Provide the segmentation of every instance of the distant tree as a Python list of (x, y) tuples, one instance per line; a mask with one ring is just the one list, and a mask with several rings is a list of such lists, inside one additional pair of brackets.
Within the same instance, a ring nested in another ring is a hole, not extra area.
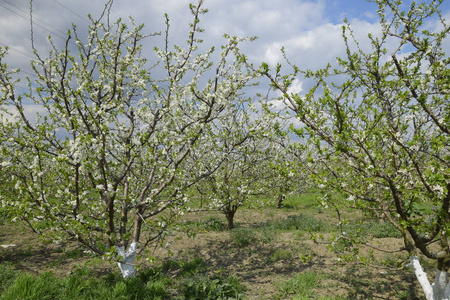
[(284, 201), (288, 195), (299, 195), (306, 192), (313, 186), (305, 169), (303, 154), (300, 158), (294, 155), (284, 147), (278, 147), (277, 155), (272, 162), (269, 162), (272, 174), (273, 174), (271, 178), (268, 182), (271, 187), (270, 195), (274, 198), (276, 208), (282, 208), (284, 205)]
[(272, 133), (273, 118), (257, 110), (251, 98), (244, 102), (236, 102), (237, 105), (231, 106), (224, 114), (225, 116), (216, 122), (214, 130), (211, 134), (211, 143), (214, 149), (209, 155), (209, 159), (202, 160), (206, 163), (202, 167), (212, 174), (201, 181), (196, 187), (197, 192), (205, 199), (210, 209), (223, 212), (227, 220), (227, 229), (234, 229), (234, 218), (238, 209), (253, 199), (263, 205), (263, 199), (271, 188), (268, 182), (273, 175), (269, 170), (269, 161), (276, 153), (275, 145), (268, 138)]
[[(398, 0), (376, 0), (382, 29), (381, 35), (368, 34), (372, 51), (363, 51), (348, 22), (343, 27), (343, 35), (347, 50), (347, 57), (338, 59), (339, 66), (335, 68), (329, 66), (317, 71), (302, 71), (294, 65), (292, 74), (283, 75), (280, 64), (273, 73), (267, 64), (261, 65), (260, 72), (269, 78), (273, 87), (282, 93), (282, 100), (304, 125), (297, 128), (297, 134), (316, 149), (309, 159), (318, 165), (314, 178), (319, 185), (330, 191), (327, 204), (335, 208), (350, 207), (375, 212), (393, 224), (403, 235), (404, 245), (401, 250), (407, 251), (411, 258), (411, 263), (428, 300), (450, 298), (450, 286), (448, 275), (450, 264), (450, 246), (449, 241), (450, 221), (450, 71), (448, 67), (450, 59), (444, 49), (448, 42), (449, 24), (440, 13), (439, 8), (443, 1), (433, 1), (429, 4), (412, 2), (408, 10), (403, 10), (404, 5)], [(288, 91), (294, 79), (301, 75), (315, 83), (313, 88), (303, 95)], [(419, 254), (436, 261), (436, 273), (434, 284), (430, 283), (419, 262)], [(339, 238), (350, 239), (343, 234)]]
[(269, 168), (266, 172), (270, 172), (271, 176), (268, 178), (267, 183), (271, 188), (269, 194), (275, 201), (276, 208), (282, 208), (284, 200), (290, 195), (299, 195), (306, 192), (314, 186), (309, 176), (308, 168), (313, 168), (307, 161), (307, 149), (302, 141), (295, 141), (295, 135), (287, 126), (291, 117), (284, 116), (280, 114), (273, 115), (285, 125), (282, 126), (280, 122), (275, 123), (272, 141), (274, 145), (273, 155), (267, 163)]
[(142, 56), (142, 40), (148, 36), (143, 33), (144, 25), (127, 24), (120, 20), (110, 23), (107, 17), (108, 5), (99, 20), (90, 19), (91, 23), (85, 43), (75, 28), (68, 32), (64, 48), (59, 49), (49, 37), (52, 50), (45, 57), (33, 47), (35, 60), (30, 63), (38, 79), (27, 79), (29, 89), (28, 93), (19, 93), (15, 88), (14, 72), (2, 61), (7, 49), (0, 49), (0, 97), (1, 121), (0, 126), (1, 186), (11, 188), (10, 192), (0, 191), (1, 202), (17, 221), (23, 221), (34, 231), (58, 242), (67, 239), (75, 240), (94, 252), (117, 260), (124, 277), (135, 276), (135, 256), (143, 251), (147, 245), (161, 240), (188, 200), (185, 191), (208, 173), (191, 173), (185, 164), (192, 152), (211, 151), (202, 141), (207, 127), (220, 118), (222, 113), (253, 78), (243, 67), (243, 62), (235, 57), (241, 39), (229, 37), (216, 61), (212, 59), (214, 48), (199, 54), (198, 45), (202, 42), (198, 39), (200, 15), (207, 11), (202, 8), (203, 0), (196, 5), (189, 5), (193, 18), (186, 47), (169, 45), (169, 20), (166, 15), (165, 48), (155, 50), (159, 60), (153, 69), (166, 71), (163, 78), (152, 75), (148, 60)]

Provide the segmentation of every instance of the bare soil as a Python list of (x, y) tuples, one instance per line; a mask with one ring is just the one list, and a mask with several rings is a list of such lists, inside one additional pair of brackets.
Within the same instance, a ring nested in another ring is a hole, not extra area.
[[(360, 250), (362, 256), (371, 254), (373, 258), (365, 264), (360, 262), (344, 263), (338, 260), (336, 254), (330, 251), (325, 243), (320, 243), (310, 240), (307, 234), (300, 234), (294, 231), (279, 232), (271, 242), (259, 242), (240, 248), (234, 245), (228, 231), (211, 231), (199, 230), (193, 238), (181, 231), (169, 237), (170, 246), (166, 249), (156, 248), (152, 253), (158, 263), (165, 260), (187, 260), (199, 257), (205, 261), (208, 269), (211, 273), (226, 272), (235, 275), (245, 287), (245, 295), (247, 299), (280, 299), (279, 286), (301, 272), (314, 272), (323, 276), (315, 291), (318, 296), (338, 296), (348, 299), (425, 299), (412, 270), (385, 266), (380, 262), (387, 259), (392, 261), (405, 259), (401, 254), (386, 254), (375, 250), (372, 254), (369, 248)], [(0, 264), (8, 263), (18, 269), (37, 274), (49, 271), (61, 276), (69, 274), (76, 268), (87, 266), (94, 269), (99, 275), (118, 271), (117, 266), (94, 257), (75, 244), (56, 245), (39, 239), (36, 235), (19, 226), (3, 223), (0, 227), (0, 244), (8, 247), (0, 247)], [(255, 228), (270, 220), (285, 219), (290, 215), (299, 215), (298, 210), (270, 209), (268, 210), (243, 210), (237, 212), (235, 222), (240, 227)], [(214, 217), (224, 219), (221, 214), (212, 212), (198, 212), (187, 215), (183, 222), (202, 222)], [(393, 249), (402, 242), (394, 237), (374, 240), (376, 247), (381, 248)], [(140, 260), (144, 268), (151, 265), (143, 256)], [(319, 213), (318, 218), (328, 219), (327, 215)]]

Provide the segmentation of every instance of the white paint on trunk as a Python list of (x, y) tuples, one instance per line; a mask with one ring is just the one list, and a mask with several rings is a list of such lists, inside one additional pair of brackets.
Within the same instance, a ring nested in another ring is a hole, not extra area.
[(118, 262), (118, 265), (121, 271), (124, 278), (127, 278), (134, 277), (136, 273), (136, 268), (134, 262), (136, 256), (137, 246), (137, 242), (133, 242), (130, 246), (127, 252), (125, 252), (125, 247), (123, 246), (117, 247), (117, 252), (119, 253), (117, 254), (121, 256), (121, 262)]
[(411, 256), (411, 263), (408, 265), (412, 266), (416, 276), (421, 286), (423, 291), (425, 294), (427, 300), (439, 300), (434, 297), (433, 289), (432, 286), (429, 281), (426, 274), (423, 269), (421, 265), (417, 256), (413, 256), (412, 258)]
[(435, 281), (433, 285), (432, 283), (433, 291), (435, 299), (445, 299), (444, 296), (445, 290), (447, 283), (447, 274), (446, 272), (442, 272), (439, 270), (436, 271)]
[(413, 256), (409, 265), (413, 267), (416, 276), (425, 294), (427, 300), (450, 300), (450, 285), (448, 273), (443, 271), (438, 270), (436, 271), (435, 282), (431, 285), (429, 281), (426, 274), (420, 264), (419, 260), (417, 256)]
[(448, 282), (444, 292), (444, 300), (450, 300), (450, 282)]
[(435, 297), (436, 300), (450, 300), (450, 283), (448, 279), (448, 273), (443, 271), (437, 270), (436, 274), (435, 283), (431, 286), (433, 286), (433, 290)]

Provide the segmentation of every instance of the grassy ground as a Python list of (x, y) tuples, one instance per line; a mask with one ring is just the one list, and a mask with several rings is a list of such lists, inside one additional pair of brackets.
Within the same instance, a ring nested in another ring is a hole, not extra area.
[[(0, 244), (13, 246), (0, 249), (0, 292), (3, 299), (322, 299), (424, 299), (412, 270), (399, 268), (407, 258), (404, 254), (385, 254), (365, 248), (357, 251), (348, 244), (335, 244), (332, 252), (326, 242), (337, 232), (336, 219), (332, 212), (319, 209), (315, 201), (316, 194), (312, 193), (298, 197), (289, 197), (285, 203), (285, 208), (243, 209), (238, 211), (236, 217), (237, 227), (230, 232), (225, 230), (225, 218), (218, 212), (200, 212), (188, 214), (180, 224), (180, 228), (194, 234), (192, 238), (182, 231), (169, 237), (170, 246), (166, 249), (154, 248), (150, 254), (157, 259), (154, 263), (140, 257), (141, 268), (137, 277), (130, 280), (121, 279), (116, 266), (95, 257), (73, 244), (57, 245), (45, 243), (23, 229), (5, 222), (0, 228)], [(375, 237), (371, 243), (379, 247), (391, 248), (400, 243), (398, 235), (391, 227), (353, 211), (346, 211), (351, 218), (345, 229), (350, 234), (358, 232)], [(360, 260), (346, 262), (350, 256), (358, 256)], [(316, 236), (316, 241), (311, 240), (311, 235)]]

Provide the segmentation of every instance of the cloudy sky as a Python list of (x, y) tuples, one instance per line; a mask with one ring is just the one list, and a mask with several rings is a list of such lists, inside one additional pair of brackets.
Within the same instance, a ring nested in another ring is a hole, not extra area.
[[(204, 7), (209, 9), (209, 13), (202, 17), (200, 26), (206, 30), (202, 37), (207, 45), (216, 46), (224, 43), (223, 34), (242, 36), (258, 36), (257, 41), (241, 48), (256, 62), (266, 61), (272, 64), (281, 61), (280, 48), (285, 47), (291, 59), (302, 68), (317, 68), (345, 54), (341, 34), (342, 19), (347, 18), (353, 26), (357, 37), (363, 41), (368, 32), (379, 33), (376, 4), (361, 0), (205, 0)], [(62, 42), (67, 30), (74, 22), (82, 32), (88, 24), (87, 16), (90, 12), (95, 17), (99, 15), (103, 8), (106, 0), (33, 0), (33, 13), (36, 43), (44, 52), (46, 45), (46, 36), (52, 35), (56, 41)], [(113, 18), (133, 16), (137, 23), (145, 23), (145, 29), (148, 33), (164, 31), (164, 13), (169, 14), (171, 21), (171, 40), (182, 45), (186, 39), (189, 23), (192, 19), (188, 7), (190, 0), (115, 0), (111, 13)], [(31, 72), (28, 62), (31, 58), (30, 49), (30, 41), (29, 0), (0, 0), (0, 46), (10, 45), (10, 53), (6, 61), (13, 67), (20, 67), (23, 73)], [(450, 3), (446, 0), (441, 9), (450, 20)], [(148, 41), (157, 45), (163, 39), (159, 37)], [(147, 48), (150, 52), (152, 47)]]

